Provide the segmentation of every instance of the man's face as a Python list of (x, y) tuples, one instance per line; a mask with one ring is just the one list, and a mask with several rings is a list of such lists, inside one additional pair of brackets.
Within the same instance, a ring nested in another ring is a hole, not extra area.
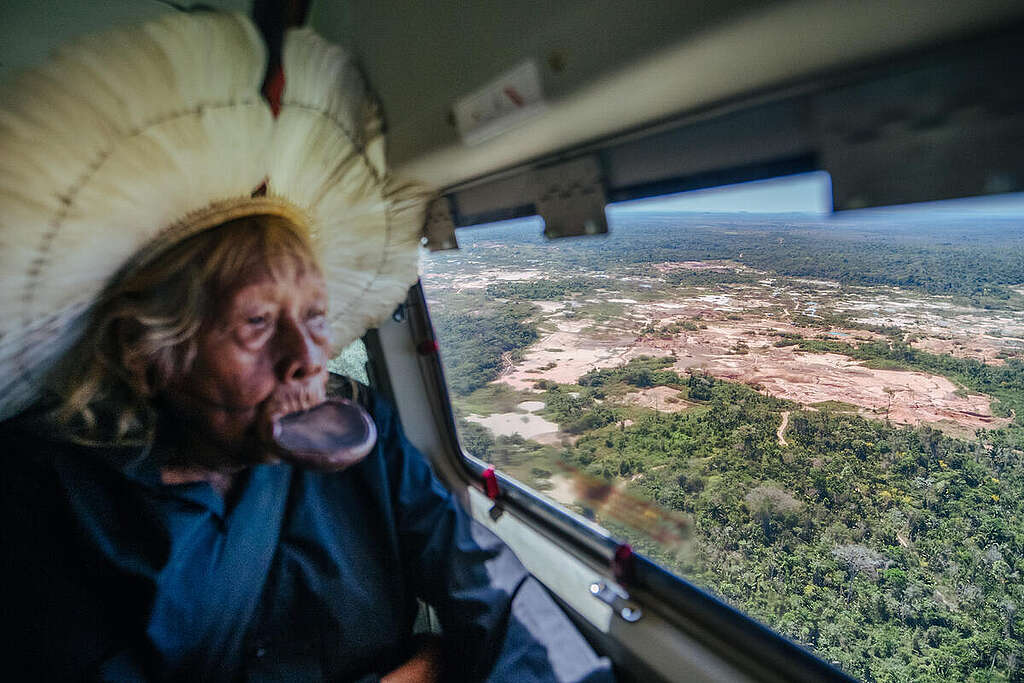
[(324, 283), (319, 274), (308, 273), (277, 279), (266, 273), (247, 280), (225, 295), (213, 320), (206, 320), (199, 333), (197, 355), (191, 371), (170, 384), (165, 397), (171, 408), (200, 439), (225, 455), (223, 465), (239, 465), (265, 461), (267, 456), (259, 437), (268, 434), (270, 423), (280, 415), (308, 408), (324, 401), (327, 376), (326, 363), (329, 351), (326, 317), (327, 301)]

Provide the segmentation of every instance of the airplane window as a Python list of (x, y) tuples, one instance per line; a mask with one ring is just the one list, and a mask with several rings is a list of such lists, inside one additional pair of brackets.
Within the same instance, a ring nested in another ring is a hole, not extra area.
[(468, 451), (568, 508), (587, 516), (664, 565), (858, 677), (870, 680), (1020, 680), (1024, 669), (1024, 195), (830, 214), (827, 174), (811, 174), (610, 207), (610, 236), (545, 242), (538, 218), (459, 230), (460, 250), (430, 255), (422, 279), (437, 334), (462, 444)]
[(354, 379), (369, 387), (370, 381), (367, 371), (368, 353), (365, 345), (362, 339), (358, 339), (341, 350), (339, 354), (328, 362), (328, 370), (332, 373)]

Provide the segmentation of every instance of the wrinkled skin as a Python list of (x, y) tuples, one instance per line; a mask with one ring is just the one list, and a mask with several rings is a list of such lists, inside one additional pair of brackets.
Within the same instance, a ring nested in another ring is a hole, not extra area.
[(198, 336), (197, 355), (190, 371), (170, 383), (162, 398), (185, 432), (182, 436), (190, 462), (181, 465), (220, 471), (237, 470), (247, 465), (275, 461), (277, 454), (269, 445), (274, 423), (281, 415), (309, 408), (325, 400), (329, 344), (326, 318), (327, 300), (323, 279), (313, 272), (276, 280), (265, 272), (251, 278), (224, 296), (215, 319), (206, 321)]

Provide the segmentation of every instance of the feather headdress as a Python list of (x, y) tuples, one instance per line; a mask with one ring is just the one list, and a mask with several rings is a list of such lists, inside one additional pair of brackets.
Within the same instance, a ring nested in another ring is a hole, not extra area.
[[(334, 343), (341, 348), (389, 313), (415, 280), (424, 204), (422, 192), (396, 184), (387, 173), (378, 109), (347, 53), (304, 28), (287, 33), (282, 52), (285, 88), (276, 120), (260, 93), (267, 53), (255, 26), (241, 14), (170, 14), (155, 22), (86, 38), (60, 50), (47, 64), (22, 74), (0, 108), (0, 420), (13, 415), (34, 400), (48, 373), (81, 335), (90, 307), (114, 275), (190, 235), (242, 215), (277, 213), (306, 231), (322, 263), (332, 304), (331, 325)], [(252, 196), (265, 183), (265, 195)]]

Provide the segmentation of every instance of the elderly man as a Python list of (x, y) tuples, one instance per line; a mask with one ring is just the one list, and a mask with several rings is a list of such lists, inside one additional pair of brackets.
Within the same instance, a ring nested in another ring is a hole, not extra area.
[[(371, 414), (379, 436), (370, 454), (290, 449), (280, 438), (284, 417), (324, 403), (331, 342), (345, 344), (392, 307), (415, 275), (418, 196), (389, 179), (381, 162), (377, 115), (343, 53), (306, 30), (290, 34), (285, 49), (285, 97), (276, 121), (256, 93), (263, 66), (262, 46), (247, 19), (228, 15), (178, 16), (83, 42), (22, 81), (24, 89), (0, 119), (0, 230), (5, 320), (0, 331), (0, 436), (6, 458), (2, 488), (5, 616), (15, 635), (3, 641), (6, 672), (32, 679), (365, 680), (611, 680), (607, 663), (598, 659), (537, 582), (493, 535), (471, 521), (403, 436), (391, 406), (362, 387), (349, 396)], [(441, 636), (412, 637), (419, 598), (436, 609)], [(186, 49), (203, 44), (206, 65)]]

